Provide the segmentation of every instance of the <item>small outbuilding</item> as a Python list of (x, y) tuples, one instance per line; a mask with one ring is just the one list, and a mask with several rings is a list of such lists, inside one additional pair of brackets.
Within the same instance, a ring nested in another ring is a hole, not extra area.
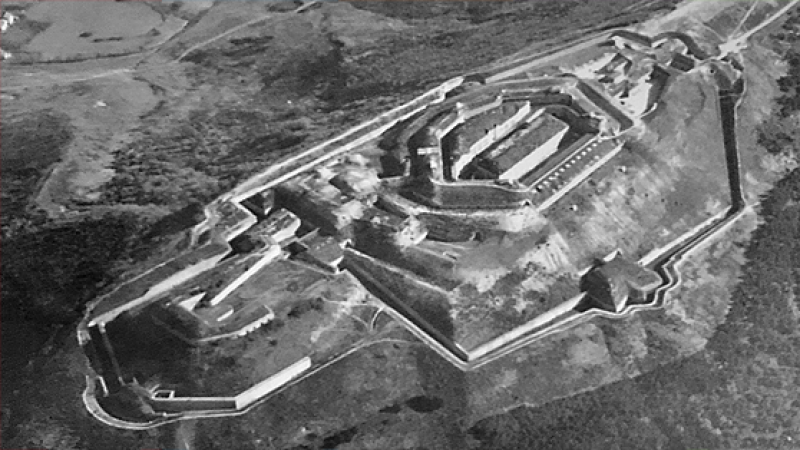
[(592, 307), (614, 312), (620, 312), (631, 302), (642, 303), (648, 295), (660, 286), (662, 282), (661, 278), (657, 273), (623, 257), (618, 252), (611, 260), (599, 260), (594, 267), (585, 274), (581, 281), (581, 290), (587, 293), (587, 298)]

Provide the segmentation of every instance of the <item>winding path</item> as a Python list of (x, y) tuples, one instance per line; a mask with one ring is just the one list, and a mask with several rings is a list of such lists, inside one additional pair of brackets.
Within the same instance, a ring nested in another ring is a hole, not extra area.
[[(274, 17), (274, 14), (266, 14), (227, 30), (213, 37), (192, 46), (179, 55), (174, 62), (178, 63), (191, 53), (218, 40), (230, 35), (236, 32)], [(301, 13), (319, 3), (319, 0), (314, 0), (304, 4), (288, 13), (292, 14)]]
[[(68, 84), (108, 77), (121, 74), (135, 73), (142, 64), (159, 49), (179, 36), (182, 30), (173, 36), (160, 42), (153, 47), (130, 55), (118, 56), (78, 62), (52, 63), (40, 63), (25, 67), (32, 67), (27, 72), (23, 72), (23, 66), (13, 66), (3, 73), (2, 88), (3, 92), (16, 91), (31, 88), (44, 87), (61, 84)], [(193, 52), (236, 32), (274, 17), (278, 14), (265, 14), (242, 24), (235, 26), (189, 48), (179, 55), (172, 63), (179, 63), (187, 56)], [(279, 14), (294, 14), (301, 13), (319, 4), (319, 0), (312, 0), (289, 12)], [(92, 69), (81, 69), (80, 65), (95, 64), (105, 66)], [(67, 72), (74, 67), (79, 69), (71, 73)], [(50, 69), (57, 66), (61, 70), (55, 71)], [(45, 69), (36, 70), (41, 67)]]

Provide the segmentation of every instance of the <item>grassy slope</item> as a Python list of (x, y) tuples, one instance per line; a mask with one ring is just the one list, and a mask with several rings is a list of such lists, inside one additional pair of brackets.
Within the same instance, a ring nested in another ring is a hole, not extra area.
[(703, 351), (685, 360), (670, 364), (638, 378), (609, 385), (589, 393), (558, 401), (540, 408), (519, 408), (508, 414), (491, 418), (477, 424), (471, 431), (484, 442), (483, 449), (529, 448), (589, 449), (594, 448), (793, 448), (791, 443), (800, 440), (800, 417), (796, 416), (800, 398), (796, 390), (800, 362), (794, 349), (800, 341), (798, 305), (791, 300), (800, 292), (797, 275), (800, 235), (800, 208), (800, 171), (796, 170), (774, 188), (762, 205), (761, 213), (765, 221), (756, 232), (746, 254), (747, 262), (743, 277), (733, 296), (733, 305), (726, 323), (721, 326)]
[[(800, 418), (797, 414), (800, 399), (796, 390), (800, 363), (795, 350), (800, 339), (800, 304), (797, 300), (800, 283), (798, 278), (800, 230), (800, 170), (795, 170), (763, 197), (759, 215), (763, 221), (754, 234), (745, 254), (746, 263), (732, 297), (732, 305), (726, 321), (714, 333), (704, 350), (684, 360), (666, 365), (641, 377), (609, 385), (592, 392), (557, 401), (539, 408), (521, 408), (479, 422), (470, 430), (486, 449), (520, 448), (562, 448), (567, 449), (648, 448), (671, 449), (700, 448), (795, 448), (800, 440)], [(800, 62), (796, 57), (797, 40), (780, 31), (778, 47), (788, 51), (789, 74), (778, 81), (784, 94), (778, 101), (777, 111), (762, 127), (760, 142), (770, 153), (798, 152), (798, 147), (788, 139), (790, 115), (798, 112), (796, 87)], [(796, 12), (788, 26), (796, 25), (798, 17)]]

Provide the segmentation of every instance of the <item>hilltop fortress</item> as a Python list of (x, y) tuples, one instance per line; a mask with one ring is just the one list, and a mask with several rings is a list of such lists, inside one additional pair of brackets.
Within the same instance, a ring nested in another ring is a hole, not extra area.
[[(455, 79), (357, 128), (268, 169), (206, 207), (206, 219), (188, 232), (181, 253), (124, 282), (93, 306), (79, 329), (79, 337), (93, 367), (84, 401), (95, 416), (118, 427), (145, 428), (176, 419), (240, 413), (285, 386), (292, 384), (360, 347), (378, 342), (398, 324), (459, 368), (469, 371), (546, 336), (601, 314), (613, 318), (661, 305), (669, 289), (680, 281), (673, 264), (737, 217), (742, 206), (734, 130), (724, 125), (735, 119), (735, 105), (744, 88), (739, 62), (713, 48), (704, 48), (688, 35), (671, 31), (651, 37), (620, 29), (598, 37), (579, 51), (561, 50), (556, 64), (542, 67), (533, 60)], [(184, 363), (191, 352), (207, 358), (199, 363)]]

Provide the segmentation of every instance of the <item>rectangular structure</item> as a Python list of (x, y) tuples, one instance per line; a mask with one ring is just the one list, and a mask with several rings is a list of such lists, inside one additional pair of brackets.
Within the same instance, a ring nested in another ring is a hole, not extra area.
[[(532, 149), (528, 155), (524, 157), (500, 175), (499, 178), (506, 180), (515, 180), (520, 178), (534, 169), (556, 153), (563, 138), (569, 129), (569, 126), (565, 123), (551, 115), (547, 114), (540, 118), (541, 122), (533, 125), (538, 128), (530, 133), (535, 140), (528, 149)], [(525, 139), (524, 144), (528, 145), (531, 139)], [(541, 140), (545, 141), (536, 146)]]
[(312, 362), (309, 357), (304, 357), (296, 362), (270, 377), (258, 383), (235, 397), (235, 406), (238, 411), (252, 404), (261, 398), (275, 391), (311, 368)]
[(543, 150), (540, 163), (558, 150), (558, 144), (569, 129), (569, 125), (549, 114), (545, 114), (530, 124), (530, 128), (506, 150), (499, 154), (493, 154), (487, 155), (487, 163), (498, 176), (500, 176), (513, 168), (531, 154), (539, 152), (542, 147), (553, 141), (555, 144)]

